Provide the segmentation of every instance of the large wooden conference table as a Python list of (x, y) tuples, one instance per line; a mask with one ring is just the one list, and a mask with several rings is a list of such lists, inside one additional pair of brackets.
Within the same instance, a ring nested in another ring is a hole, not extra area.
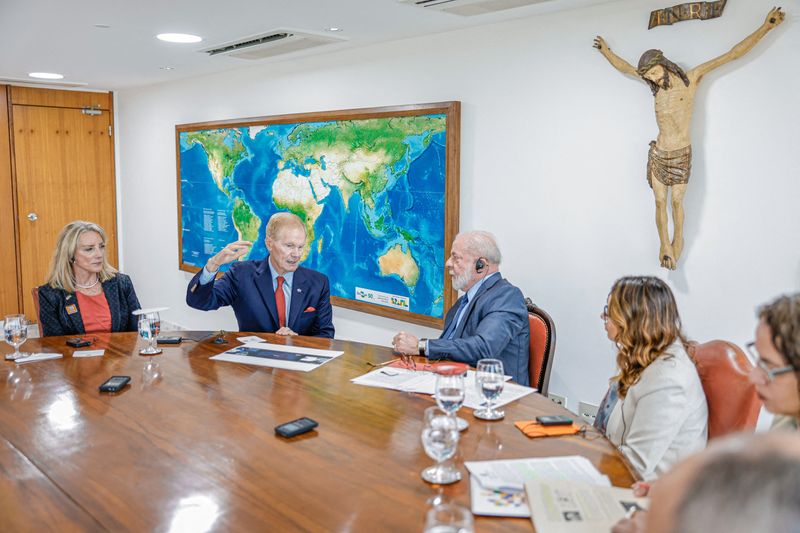
[[(235, 339), (248, 333), (226, 333), (227, 344), (214, 344), (211, 339), (168, 347), (158, 357), (161, 380), (143, 380), (143, 366), (154, 358), (137, 355), (144, 343), (134, 332), (101, 336), (92, 348), (106, 348), (104, 357), (73, 358), (63, 336), (29, 340), (21, 349), (27, 351), (64, 353), (64, 358), (21, 365), (0, 362), (0, 529), (7, 531), (57, 530), (62, 531), (421, 531), (430, 500), (438, 496), (469, 507), (469, 480), (462, 461), (569, 455), (584, 455), (617, 486), (630, 486), (635, 477), (613, 447), (590, 428), (588, 435), (529, 440), (512, 423), (566, 411), (536, 393), (505, 407), (506, 418), (498, 422), (479, 421), (465, 407), (459, 412), (471, 425), (462, 435), (456, 462), (464, 479), (447, 487), (432, 486), (420, 479), (420, 471), (434, 462), (423, 451), (420, 439), (423, 409), (434, 404), (432, 397), (354, 385), (349, 380), (372, 369), (366, 362), (379, 363), (394, 358), (389, 348), (344, 341), (258, 334), (270, 342), (344, 351), (344, 355), (308, 373), (208, 360), (211, 356), (239, 344)], [(275, 425), (306, 415), (319, 422), (319, 430), (287, 441), (273, 434)], [(530, 519), (476, 517), (476, 531), (532, 531)], [(101, 394), (97, 387), (111, 375), (131, 375), (131, 385), (119, 394)]]

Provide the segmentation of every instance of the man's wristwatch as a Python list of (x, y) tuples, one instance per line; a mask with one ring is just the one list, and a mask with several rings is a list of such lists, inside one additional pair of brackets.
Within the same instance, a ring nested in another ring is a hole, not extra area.
[(427, 339), (419, 339), (418, 344), (418, 349), (419, 353), (421, 356), (425, 356), (426, 354)]

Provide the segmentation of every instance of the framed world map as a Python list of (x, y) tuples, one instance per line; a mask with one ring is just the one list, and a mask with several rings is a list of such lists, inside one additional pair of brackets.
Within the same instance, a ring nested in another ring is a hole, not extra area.
[(179, 269), (194, 273), (228, 243), (241, 239), (255, 243), (245, 260), (260, 260), (266, 257), (265, 224), (274, 212), (287, 211), (297, 214), (306, 225), (307, 240), (302, 265), (328, 275), (333, 305), (435, 327), (442, 327), (444, 313), (457, 298), (445, 269), (446, 251), (458, 231), (459, 190), (460, 101), (276, 116), (176, 125), (178, 191)]

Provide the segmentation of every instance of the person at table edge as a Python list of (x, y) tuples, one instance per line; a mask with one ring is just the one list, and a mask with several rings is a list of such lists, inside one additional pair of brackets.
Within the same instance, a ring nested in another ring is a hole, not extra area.
[[(207, 261), (205, 267), (192, 278), (187, 289), (186, 302), (191, 307), (202, 310), (213, 310), (229, 305), (233, 308), (240, 331), (271, 332), (281, 335), (303, 335), (333, 338), (334, 330), (328, 278), (323, 274), (300, 266), (306, 244), (306, 229), (301, 219), (294, 214), (284, 212), (274, 214), (267, 223), (265, 244), (270, 254), (262, 260), (237, 261), (250, 252), (252, 242), (238, 241), (229, 244)], [(228, 271), (217, 279), (216, 275), (219, 268), (227, 263), (233, 263)]]
[(454, 239), (450, 255), (446, 263), (454, 288), (465, 293), (446, 314), (443, 334), (437, 339), (420, 339), (408, 332), (400, 331), (393, 339), (394, 350), (403, 355), (424, 355), (431, 359), (447, 359), (475, 366), (480, 359), (495, 358), (502, 361), (505, 373), (521, 385), (529, 385), (529, 338), (530, 334), (527, 309), (522, 292), (500, 275), (499, 268), (502, 257), (495, 238), (491, 233), (483, 231), (472, 231), (460, 234)]
[(46, 284), (38, 287), (39, 319), (42, 336), (52, 336), (125, 331), (137, 331), (137, 321), (132, 312), (141, 307), (130, 278), (109, 264), (106, 253), (106, 232), (96, 223), (77, 220), (67, 224), (58, 236)]

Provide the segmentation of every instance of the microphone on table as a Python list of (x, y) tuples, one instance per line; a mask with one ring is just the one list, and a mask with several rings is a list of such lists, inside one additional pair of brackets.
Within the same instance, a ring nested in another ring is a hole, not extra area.
[(213, 342), (215, 344), (226, 344), (229, 342), (223, 336), (227, 333), (223, 330), (221, 330), (216, 333), (216, 337)]

